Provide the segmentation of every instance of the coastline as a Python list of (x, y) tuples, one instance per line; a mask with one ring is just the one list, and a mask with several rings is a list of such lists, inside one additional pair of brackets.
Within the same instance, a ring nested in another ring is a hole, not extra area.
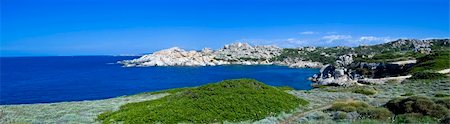
[[(409, 81), (405, 83), (393, 83), (378, 85), (371, 85), (346, 87), (332, 86), (315, 88), (308, 90), (287, 90), (286, 92), (300, 98), (310, 101), (309, 105), (295, 109), (295, 111), (286, 113), (286, 111), (278, 115), (270, 116), (260, 120), (241, 122), (244, 123), (253, 123), (257, 124), (262, 123), (278, 123), (293, 119), (299, 122), (334, 122), (330, 118), (323, 120), (314, 120), (320, 116), (327, 116), (327, 113), (315, 109), (332, 104), (334, 102), (341, 100), (357, 100), (366, 102), (371, 105), (376, 106), (381, 106), (393, 98), (402, 98), (409, 97), (404, 94), (414, 93), (414, 96), (420, 96), (429, 97), (442, 92), (449, 92), (450, 82), (449, 78), (444, 80), (432, 81), (433, 83), (418, 83), (422, 81)], [(115, 111), (122, 105), (129, 103), (153, 100), (161, 98), (171, 94), (178, 92), (186, 88), (176, 88), (167, 90), (160, 91), (139, 93), (134, 95), (124, 96), (106, 99), (68, 102), (50, 103), (25, 104), (13, 105), (0, 105), (0, 113), (4, 117), (0, 118), (0, 122), (7, 123), (101, 123), (96, 121), (97, 115), (104, 112)], [(354, 93), (353, 91), (360, 88), (371, 89), (376, 89), (377, 94), (371, 95), (366, 95), (358, 93)], [(306, 112), (304, 115), (296, 117), (295, 115)]]
[(134, 95), (117, 97), (113, 98), (96, 100), (74, 101), (68, 102), (46, 103), (25, 104), (11, 105), (0, 105), (0, 115), (2, 115), (0, 122), (8, 124), (9, 123), (100, 123), (94, 119), (96, 119), (98, 114), (109, 111), (113, 111), (118, 110), (120, 106), (129, 103), (145, 101), (158, 99), (163, 97), (169, 95), (168, 93), (150, 94), (152, 95), (140, 93)]

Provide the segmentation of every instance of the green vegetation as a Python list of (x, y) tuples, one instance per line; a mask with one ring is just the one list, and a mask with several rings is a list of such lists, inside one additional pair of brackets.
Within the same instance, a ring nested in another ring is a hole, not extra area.
[(417, 73), (413, 73), (412, 77), (409, 79), (416, 79), (414, 80), (421, 79), (443, 79), (448, 77), (444, 74), (431, 72), (415, 72)]
[(417, 72), (428, 72), (432, 71), (432, 72), (450, 68), (450, 51), (447, 47), (447, 50), (435, 51), (432, 54), (421, 57), (417, 59), (417, 64), (411, 68), (410, 72), (414, 73)]
[(415, 94), (410, 92), (408, 93), (406, 93), (400, 96), (413, 96)]
[(294, 88), (287, 86), (278, 86), (275, 88), (281, 89), (279, 90), (285, 91), (294, 90)]
[(386, 120), (392, 117), (392, 113), (388, 110), (385, 108), (379, 107), (375, 107), (371, 106), (364, 102), (359, 101), (355, 101), (349, 100), (351, 101), (337, 102), (333, 103), (332, 108), (331, 106), (330, 110), (333, 111), (354, 112), (355, 111), (359, 113), (363, 118), (368, 119)]
[(141, 93), (142, 94), (155, 94), (166, 93), (173, 94), (184, 91), (195, 88), (196, 87), (187, 87), (183, 88), (177, 88), (164, 90), (151, 92)]
[(355, 93), (367, 95), (372, 95), (376, 94), (376, 91), (372, 89), (367, 89), (361, 88), (363, 89), (357, 89), (353, 90), (353, 93)]
[(450, 97), (450, 94), (441, 93), (437, 93), (436, 92), (435, 97)]
[(385, 107), (387, 108), (395, 114), (397, 115), (404, 114), (416, 113), (425, 116), (429, 116), (438, 119), (442, 118), (449, 114), (448, 106), (447, 106), (440, 102), (436, 102), (428, 98), (424, 97), (412, 96), (414, 97), (404, 98), (400, 98), (394, 99), (386, 103)]
[(428, 116), (423, 116), (422, 114), (416, 113), (409, 113), (405, 114), (401, 114), (396, 116), (395, 119), (395, 123), (403, 124), (404, 123), (412, 124), (413, 123), (420, 123), (433, 124), (437, 124), (438, 121), (432, 117)]
[(351, 100), (349, 101), (335, 102), (330, 109), (330, 110), (334, 111), (338, 111), (351, 112), (359, 110), (365, 108), (370, 107), (368, 106), (371, 106), (366, 103), (359, 101), (353, 101)]
[(271, 59), (271, 61), (282, 61), (287, 58), (300, 58), (303, 60), (309, 61), (320, 62), (326, 64), (334, 64), (334, 63), (338, 56), (343, 55), (344, 55), (351, 52), (351, 48), (347, 47), (335, 47), (327, 48), (323, 47), (319, 47), (312, 51), (303, 50), (288, 48), (283, 49), (282, 53), (278, 56)]
[(437, 104), (442, 105), (447, 108), (450, 109), (450, 98), (446, 97), (446, 98), (435, 99), (434, 102)]
[(388, 52), (377, 54), (376, 54), (371, 58), (363, 58), (360, 56), (357, 57), (353, 60), (356, 62), (361, 62), (378, 63), (400, 61), (410, 60), (413, 59), (421, 57), (425, 55), (425, 54), (420, 53), (416, 53), (411, 51), (409, 52)]
[(180, 92), (170, 95), (160, 99), (135, 103), (131, 103), (120, 107), (120, 110), (113, 112), (107, 112), (99, 115), (97, 120), (101, 120), (104, 123), (119, 122), (130, 123), (179, 123), (183, 122), (190, 123), (210, 123), (227, 121), (236, 122), (250, 120), (258, 120), (270, 116), (276, 115), (282, 112), (288, 112), (302, 105), (308, 104), (308, 102), (302, 99), (297, 98), (277, 88), (269, 86), (255, 80), (249, 79), (238, 79), (234, 80), (226, 80), (221, 82), (209, 84), (195, 88), (183, 90)]

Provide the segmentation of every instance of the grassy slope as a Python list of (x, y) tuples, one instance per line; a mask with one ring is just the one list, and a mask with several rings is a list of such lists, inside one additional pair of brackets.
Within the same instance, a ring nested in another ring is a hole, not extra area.
[[(414, 52), (414, 45), (410, 42), (406, 42), (408, 43), (398, 46), (394, 46), (395, 42), (390, 42), (388, 43), (380, 44), (368, 46), (360, 46), (351, 48), (347, 47), (329, 47), (327, 48), (323, 47), (319, 47), (313, 51), (303, 51), (296, 49), (287, 48), (283, 50), (280, 56), (275, 57), (270, 60), (273, 61), (281, 61), (286, 58), (302, 58), (303, 60), (307, 60), (324, 63), (325, 64), (334, 64), (334, 63), (338, 56), (353, 53), (359, 55), (353, 58), (355, 62), (363, 62), (378, 63), (400, 61), (414, 59), (423, 57), (425, 54)], [(447, 53), (450, 49), (450, 45), (442, 41), (433, 41), (431, 47), (433, 51), (443, 51), (447, 50)], [(367, 56), (368, 55), (374, 55), (372, 58), (362, 57), (363, 55)], [(330, 56), (326, 56), (320, 54), (325, 53)]]
[(415, 72), (434, 71), (439, 71), (441, 70), (450, 68), (450, 49), (446, 49), (446, 50), (435, 51), (434, 53), (423, 57), (418, 58), (418, 63), (409, 71), (411, 72)]
[(134, 103), (127, 104), (121, 107), (119, 111), (103, 113), (97, 117), (105, 123), (107, 123), (116, 121), (128, 123), (152, 123), (156, 122), (169, 123), (186, 122), (203, 123), (207, 123), (227, 121), (235, 122), (249, 120), (258, 120), (268, 116), (275, 115), (283, 111), (290, 111), (302, 105), (308, 104), (306, 100), (299, 99), (277, 88), (269, 86), (255, 80), (249, 79), (239, 79), (235, 80), (227, 80), (217, 83), (210, 84), (195, 88), (184, 90), (178, 93), (157, 100)]

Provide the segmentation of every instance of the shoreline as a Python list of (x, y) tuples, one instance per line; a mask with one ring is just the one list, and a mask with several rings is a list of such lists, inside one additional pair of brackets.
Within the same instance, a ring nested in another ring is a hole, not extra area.
[[(283, 113), (279, 115), (270, 116), (260, 120), (254, 120), (254, 123), (274, 122), (278, 122), (295, 117), (296, 114), (306, 112), (308, 113), (297, 118), (301, 122), (308, 122), (313, 117), (325, 114), (321, 111), (309, 112), (309, 110), (317, 109), (317, 107), (325, 106), (330, 104), (337, 100), (350, 99), (364, 101), (374, 106), (381, 106), (393, 98), (400, 97), (409, 97), (404, 94), (414, 93), (414, 96), (425, 96), (430, 97), (438, 93), (447, 92), (450, 85), (450, 81), (446, 78), (445, 80), (437, 81), (441, 83), (420, 83), (416, 81), (409, 81), (405, 83), (396, 83), (373, 85), (342, 87), (336, 86), (318, 87), (307, 90), (287, 90), (287, 92), (299, 98), (303, 98), (310, 101), (310, 105), (296, 109), (293, 113)], [(11, 123), (101, 123), (96, 121), (97, 115), (104, 112), (115, 111), (122, 105), (129, 103), (145, 101), (158, 99), (177, 92), (179, 88), (174, 88), (172, 89), (159, 91), (138, 93), (133, 95), (121, 96), (112, 98), (95, 100), (76, 101), (51, 103), (21, 104), (13, 105), (0, 105), (0, 113), (4, 118), (0, 118), (0, 122)], [(356, 89), (360, 89), (361, 88), (376, 89), (376, 95), (366, 95), (352, 92)]]
[(168, 93), (160, 93), (158, 94), (138, 94), (127, 96), (123, 96), (105, 99), (94, 100), (76, 101), (67, 102), (47, 103), (26, 104), (8, 105), (0, 105), (0, 114), (4, 117), (0, 118), (0, 122), (9, 123), (99, 123), (95, 120), (98, 115), (104, 112), (118, 110), (120, 106), (129, 103), (145, 101), (158, 99), (163, 97), (169, 95)]

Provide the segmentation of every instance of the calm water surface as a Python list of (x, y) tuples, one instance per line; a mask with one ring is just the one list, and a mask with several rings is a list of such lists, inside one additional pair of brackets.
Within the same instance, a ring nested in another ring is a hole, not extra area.
[(157, 67), (125, 68), (115, 62), (119, 60), (132, 59), (136, 57), (110, 56), (74, 56), (72, 57), (0, 57), (1, 74), (0, 81), (0, 104), (18, 104), (41, 103), (87, 100), (101, 99), (134, 94), (142, 92), (154, 91), (173, 88), (197, 86), (226, 79), (241, 78), (253, 78), (273, 86), (289, 86), (298, 89), (311, 89), (310, 82), (306, 78), (318, 72), (318, 69), (296, 69), (280, 66), (244, 66), (240, 65), (197, 67)]

